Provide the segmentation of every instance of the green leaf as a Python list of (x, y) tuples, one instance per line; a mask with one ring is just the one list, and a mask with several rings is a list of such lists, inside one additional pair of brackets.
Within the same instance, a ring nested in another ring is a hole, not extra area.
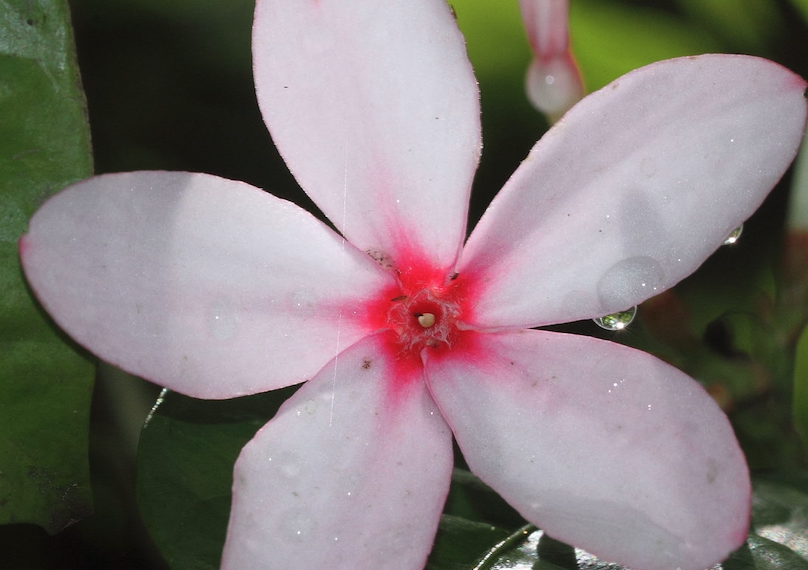
[(468, 470), (456, 468), (453, 472), (451, 486), (444, 510), (445, 514), (503, 528), (514, 528), (523, 526), (525, 522), (521, 515), (494, 491)]
[(214, 570), (218, 568), (230, 510), (233, 465), (241, 449), (272, 416), (283, 401), (292, 393), (293, 388), (223, 402), (198, 400), (173, 393), (166, 394), (142, 429), (138, 456), (138, 501), (147, 528), (163, 556), (172, 568), (186, 570)]
[(92, 387), (92, 366), (43, 315), (28, 291), (18, 263), (17, 239), (25, 232), (27, 221), (43, 200), (71, 182), (92, 174), (89, 134), (66, 3), (62, 0), (0, 0), (0, 148), (0, 291), (0, 446), (0, 523), (36, 523), (52, 534), (87, 515), (91, 509), (87, 452), (89, 409)]
[(436, 539), (425, 570), (464, 570), (474, 567), (487, 550), (507, 539), (509, 532), (495, 526), (450, 515), (444, 515), (441, 519)]
[[(785, 481), (755, 480), (753, 499), (753, 531), (756, 536), (779, 545), (775, 550), (774, 546), (769, 547), (777, 557), (791, 560), (792, 555), (800, 555), (801, 561), (795, 559), (788, 564), (804, 569), (808, 569), (808, 473)], [(753, 550), (763, 548), (749, 541), (749, 545)]]

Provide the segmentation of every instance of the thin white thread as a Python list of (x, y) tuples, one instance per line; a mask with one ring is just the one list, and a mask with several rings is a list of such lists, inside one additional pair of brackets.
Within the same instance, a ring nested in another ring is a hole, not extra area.
[(155, 414), (169, 392), (168, 388), (163, 388), (160, 393), (158, 397), (147, 416), (144, 422), (144, 427), (146, 427), (152, 419)]
[[(344, 162), (343, 185), (343, 205), (340, 231), (342, 235), (342, 243), (341, 241), (343, 255), (341, 258), (341, 264), (344, 268), (345, 259), (344, 257), (346, 240), (345, 237), (345, 228), (347, 216), (347, 198), (348, 188), (347, 184), (348, 170), (348, 147), (346, 138), (344, 146)], [(334, 361), (334, 369), (332, 377), (332, 393), (329, 422), (331, 428), (333, 421), (336, 387), (336, 381), (340, 351), (341, 324), (342, 320), (342, 308), (340, 308), (338, 314), (336, 345), (336, 351)]]

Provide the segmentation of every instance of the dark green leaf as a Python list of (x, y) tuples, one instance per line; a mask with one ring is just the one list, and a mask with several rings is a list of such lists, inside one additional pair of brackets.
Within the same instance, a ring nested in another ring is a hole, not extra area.
[(426, 570), (466, 570), (473, 567), (489, 549), (505, 540), (509, 534), (506, 530), (490, 525), (450, 515), (444, 515), (441, 520), (432, 553), (430, 555)]
[(27, 221), (43, 200), (69, 183), (92, 174), (89, 133), (65, 0), (3, 0), (0, 4), (0, 230), (0, 444), (0, 523), (36, 523), (52, 534), (87, 515), (91, 509), (87, 453), (89, 405), (92, 387), (92, 365), (71, 347), (43, 315), (26, 288), (18, 262), (17, 239), (25, 232)]
[(453, 472), (451, 487), (444, 510), (445, 514), (503, 528), (510, 529), (523, 526), (525, 522), (515, 509), (511, 506), (494, 491), (468, 470), (456, 468)]
[(230, 509), (233, 465), (241, 449), (270, 418), (293, 390), (287, 389), (249, 397), (225, 401), (209, 401), (197, 400), (174, 393), (168, 393), (147, 422), (142, 432), (138, 456), (138, 501), (148, 530), (167, 562), (176, 570), (214, 570), (218, 568)]
[[(808, 569), (808, 474), (804, 474), (800, 477), (792, 477), (788, 482), (758, 480), (755, 484), (753, 498), (753, 533), (759, 537), (780, 545), (778, 549), (765, 543), (753, 544), (750, 540), (749, 545), (755, 555), (760, 551), (772, 550), (770, 558), (776, 557), (791, 561), (789, 566)], [(801, 561), (790, 558), (797, 555)]]

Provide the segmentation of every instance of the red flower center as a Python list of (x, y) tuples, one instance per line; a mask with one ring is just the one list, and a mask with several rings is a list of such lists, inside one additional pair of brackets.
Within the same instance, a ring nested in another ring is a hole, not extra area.
[(402, 294), (391, 299), (386, 321), (387, 327), (395, 333), (402, 351), (417, 355), (425, 348), (450, 347), (457, 336), (456, 322), (460, 314), (460, 306), (457, 296), (457, 291), (450, 281), (448, 285), (431, 285), (421, 288), (411, 288), (402, 283)]

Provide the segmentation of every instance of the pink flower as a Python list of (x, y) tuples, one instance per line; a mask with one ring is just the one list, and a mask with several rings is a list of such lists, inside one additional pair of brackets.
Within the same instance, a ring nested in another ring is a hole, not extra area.
[(534, 106), (552, 121), (557, 120), (584, 95), (583, 81), (570, 49), (568, 30), (569, 0), (520, 0), (520, 10), (534, 58), (528, 69), (525, 81), (528, 97)]
[(546, 533), (610, 560), (645, 570), (697, 570), (716, 563), (745, 541), (751, 496), (746, 464), (726, 418), (696, 381), (646, 353), (591, 338), (528, 329), (621, 311), (671, 286), (696, 269), (761, 202), (795, 156), (806, 115), (803, 80), (772, 62), (750, 57), (713, 55), (665, 61), (631, 73), (581, 101), (537, 144), (497, 197), (465, 244), (467, 205), (481, 146), (477, 85), (454, 19), (443, 0), (258, 0), (253, 40), (256, 89), (263, 116), (292, 173), (345, 239), (300, 208), (247, 185), (203, 174), (150, 172), (103, 175), (78, 183), (49, 200), (35, 215), (19, 245), (26, 275), (44, 307), (69, 334), (104, 360), (181, 393), (201, 398), (231, 398), (307, 381), (243, 450), (235, 466), (233, 502), (223, 568), (417, 569), (426, 561), (450, 483), (453, 433), (472, 470)]

